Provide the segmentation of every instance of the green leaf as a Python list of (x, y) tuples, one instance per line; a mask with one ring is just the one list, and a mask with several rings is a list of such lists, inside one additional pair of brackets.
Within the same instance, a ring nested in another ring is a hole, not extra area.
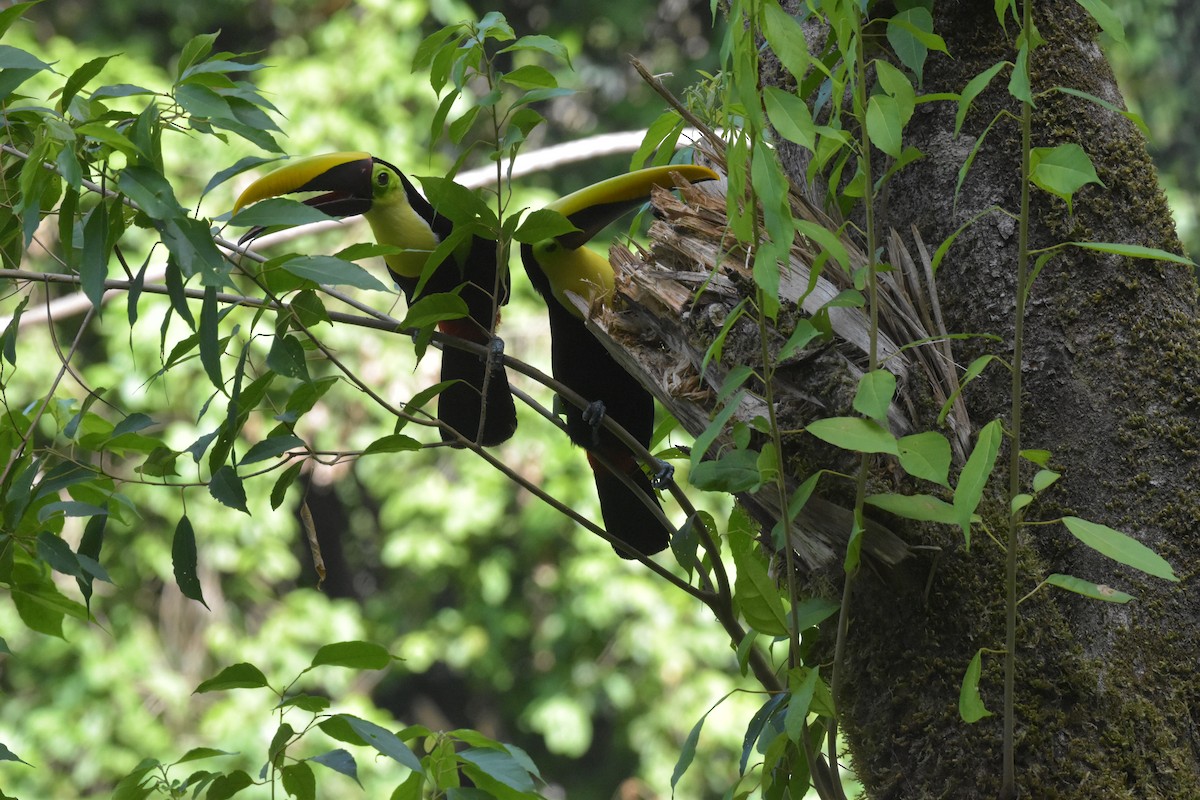
[(9, 45), (0, 45), (0, 69), (9, 70), (27, 70), (35, 72), (50, 69), (51, 65), (23, 50)]
[(807, 319), (799, 319), (794, 330), (778, 353), (777, 360), (781, 363), (805, 347), (813, 340), (821, 336), (820, 330)]
[(809, 52), (809, 46), (802, 27), (795, 17), (785, 11), (778, 3), (764, 3), (762, 7), (762, 33), (770, 45), (772, 51), (788, 71), (798, 82), (805, 78), (813, 60)]
[(804, 101), (793, 93), (784, 91), (775, 87), (764, 87), (764, 98), (768, 119), (780, 136), (811, 151), (815, 151), (815, 125), (808, 107)]
[(227, 507), (249, 514), (246, 502), (247, 498), (243, 484), (234, 467), (226, 465), (219, 468), (213, 475), (209, 483), (209, 492), (212, 497)]
[(903, 437), (898, 442), (901, 467), (911, 476), (921, 478), (949, 488), (948, 473), (952, 457), (949, 443), (945, 437), (936, 431), (928, 431)]
[(237, 794), (254, 783), (251, 777), (243, 770), (236, 771), (217, 777), (211, 784), (205, 796), (206, 800), (224, 800)]
[(1068, 575), (1055, 573), (1047, 577), (1045, 582), (1058, 587), (1094, 599), (1121, 604), (1131, 601), (1133, 596), (1116, 590), (1109, 586), (1101, 584), (1097, 584)]
[(866, 117), (867, 130), (873, 144), (885, 153), (895, 158), (901, 157), (902, 149), (903, 126), (900, 120), (899, 108), (894, 98), (884, 95), (874, 95), (869, 99)]
[(1062, 476), (1058, 473), (1047, 469), (1041, 469), (1035, 475), (1032, 484), (1034, 491), (1040, 493), (1057, 481)]
[(953, 506), (931, 495), (905, 495), (889, 493), (882, 493), (869, 496), (865, 499), (866, 503), (904, 518), (922, 521), (938, 522), (948, 524), (958, 524), (960, 517)]
[(779, 590), (768, 574), (764, 560), (755, 540), (750, 535), (730, 535), (730, 543), (736, 567), (734, 598), (736, 605), (750, 627), (769, 636), (786, 636), (788, 632), (787, 618)]
[(186, 213), (175, 197), (173, 190), (165, 177), (150, 167), (134, 165), (125, 167), (118, 175), (118, 189), (139, 206), (143, 212), (153, 219), (159, 220), (182, 216)]
[(896, 439), (890, 432), (874, 421), (857, 417), (834, 417), (813, 421), (806, 426), (807, 432), (820, 439), (843, 449), (863, 453), (886, 453), (898, 456), (899, 452)]
[(510, 72), (501, 74), (500, 81), (522, 89), (554, 88), (558, 86), (558, 82), (552, 73), (545, 68), (538, 65), (529, 64), (518, 67)]
[(532, 212), (525, 217), (513, 235), (515, 240), (522, 243), (531, 244), (580, 230), (560, 213), (549, 209), (539, 209)]
[(176, 66), (176, 77), (180, 78), (195, 64), (199, 62), (209, 54), (217, 37), (217, 33), (207, 33), (195, 36), (184, 45), (178, 62)]
[(394, 434), (378, 438), (365, 448), (362, 455), (416, 451), (422, 447), (421, 442), (402, 434)]
[(1151, 138), (1151, 133), (1141, 115), (1124, 109), (1110, 102), (1099, 97), (1077, 89), (1063, 86), (1055, 86), (1054, 90), (1083, 99), (1124, 117), (1133, 123), (1142, 133), (1146, 138)]
[(303, 465), (303, 461), (298, 461), (285, 470), (276, 481), (273, 487), (269, 498), (272, 510), (277, 510), (281, 506), (286, 494), (287, 489), (293, 484), (299, 475)]
[(377, 751), (391, 758), (415, 772), (423, 773), (424, 769), (420, 761), (408, 746), (393, 733), (371, 722), (349, 715), (339, 715), (344, 718), (352, 730)]
[(763, 485), (763, 478), (758, 465), (759, 452), (742, 449), (732, 451), (715, 460), (704, 461), (692, 468), (689, 479), (694, 486), (706, 491), (718, 491), (732, 493), (754, 491)]
[(1159, 249), (1130, 244), (1073, 241), (1066, 244), (1086, 249), (1134, 258), (1168, 261), (1194, 267), (1195, 263), (1188, 258)]
[(26, 762), (20, 758), (5, 745), (0, 742), (0, 761), (15, 761), (26, 765), (27, 766), (33, 766)]
[(240, 210), (230, 220), (229, 225), (240, 227), (251, 227), (294, 226), (327, 221), (333, 218), (318, 209), (291, 198), (267, 198)]
[(284, 766), (280, 772), (282, 787), (290, 796), (300, 800), (316, 800), (316, 779), (310, 766), (305, 760)]
[(357, 641), (348, 641), (321, 646), (309, 667), (328, 666), (336, 666), (355, 669), (369, 669), (374, 670), (383, 669), (390, 665), (392, 658), (385, 647), (371, 642)]
[(15, 22), (23, 15), (25, 11), (38, 4), (42, 0), (31, 0), (27, 2), (16, 3), (0, 11), (0, 35), (3, 35), (11, 26)]
[(967, 84), (958, 100), (958, 109), (956, 115), (954, 134), (956, 138), (959, 134), (967, 114), (975, 98), (987, 88), (993, 78), (1009, 63), (1001, 60), (973, 78)]
[(790, 695), (784, 721), (784, 728), (789, 740), (796, 743), (800, 743), (804, 724), (807, 718), (819, 678), (819, 669), (799, 667), (790, 671), (788, 679)]
[(429, 328), (443, 321), (463, 318), (468, 315), (468, 309), (466, 303), (458, 294), (450, 293), (437, 293), (422, 297), (410, 305), (407, 313), (401, 324), (401, 328)]
[(262, 688), (270, 686), (264, 674), (256, 666), (243, 662), (225, 668), (217, 675), (203, 682), (194, 690), (194, 694), (245, 688)]
[(886, 424), (889, 410), (896, 386), (896, 377), (887, 369), (877, 369), (862, 375), (853, 402), (854, 409), (865, 416), (875, 420), (882, 425)]
[(49, 565), (53, 570), (62, 574), (81, 579), (85, 577), (77, 556), (68, 543), (58, 536), (48, 531), (42, 531), (37, 538), (37, 549), (38, 557)]
[(992, 714), (984, 705), (979, 692), (979, 684), (981, 673), (982, 648), (973, 656), (964, 675), (960, 690), (959, 711), (961, 718), (968, 723), (974, 723)]
[(304, 441), (293, 434), (288, 433), (268, 437), (252, 446), (242, 458), (239, 464), (246, 465), (277, 457), (291, 450), (304, 447)]
[(184, 596), (202, 603), (207, 609), (197, 572), (197, 549), (194, 531), (189, 519), (185, 514), (180, 518), (174, 534), (172, 546), (172, 560), (174, 573), (177, 584)]
[(1119, 17), (1103, 0), (1076, 0), (1080, 5), (1087, 10), (1103, 31), (1118, 42), (1125, 43), (1125, 32)]
[(388, 288), (361, 266), (332, 256), (296, 256), (283, 262), (279, 267), (297, 276), (324, 285), (345, 285), (363, 289), (388, 292)]
[(672, 796), (678, 782), (683, 776), (694, 760), (700, 734), (707, 717), (717, 706), (708, 710), (692, 727), (682, 746), (673, 771), (671, 781)]
[(850, 262), (849, 255), (844, 244), (835, 233), (823, 226), (807, 220), (798, 220), (794, 223), (798, 233), (815, 243), (821, 248), (822, 252), (835, 259), (844, 272), (850, 272)]
[(933, 32), (933, 22), (931, 12), (926, 8), (918, 6), (898, 13), (888, 20), (886, 33), (888, 41), (896, 55), (907, 68), (920, 78), (928, 50), (933, 49), (944, 53), (947, 52), (945, 42)]
[(207, 286), (205, 290), (201, 308), (199, 331), (199, 346), (201, 363), (210, 380), (218, 391), (224, 392), (224, 384), (220, 361), (223, 351), (219, 334), (219, 321), (216, 286)]
[(571, 67), (569, 51), (562, 43), (552, 37), (545, 35), (527, 35), (520, 37), (514, 44), (499, 50), (500, 53), (519, 51), (537, 51), (544, 52), (556, 61), (564, 63), (567, 67)]
[(1008, 86), (1009, 93), (1019, 101), (1034, 106), (1030, 83), (1028, 68), (1028, 57), (1029, 53), (1027, 41), (1022, 40)]
[(190, 750), (175, 763), (179, 764), (216, 757), (229, 756), (238, 755), (234, 752), (219, 750), (214, 748), (206, 747), (197, 747)]
[(1070, 143), (1050, 148), (1034, 148), (1030, 154), (1030, 180), (1039, 187), (1063, 199), (1071, 211), (1073, 194), (1089, 182), (1104, 185), (1097, 176), (1091, 161), (1084, 150), (1078, 144)]
[(307, 360), (306, 353), (302, 344), (296, 337), (289, 334), (275, 336), (266, 359), (266, 366), (277, 374), (307, 382), (311, 381), (307, 366)]
[(1174, 582), (1179, 580), (1172, 568), (1164, 559), (1148, 547), (1128, 535), (1104, 525), (1081, 519), (1077, 517), (1069, 516), (1063, 518), (1063, 523), (1074, 536), (1084, 544), (1109, 558), (1150, 575)]
[(340, 748), (311, 758), (310, 761), (320, 764), (350, 778), (361, 785), (357, 775), (357, 767), (353, 756), (345, 750)]
[(982, 498), (985, 486), (992, 474), (1003, 434), (1000, 420), (993, 420), (980, 431), (975, 447), (960, 473), (954, 496), (954, 506), (958, 517), (957, 521), (963, 532), (969, 550), (971, 519)]
[(69, 108), (71, 101), (86, 84), (92, 80), (101, 72), (104, 67), (114, 56), (105, 56), (91, 59), (73, 72), (67, 81), (59, 98), (58, 107), (59, 111), (65, 111)]

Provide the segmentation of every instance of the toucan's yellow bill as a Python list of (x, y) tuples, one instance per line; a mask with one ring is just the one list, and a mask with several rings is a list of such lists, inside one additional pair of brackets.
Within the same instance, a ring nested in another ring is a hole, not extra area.
[[(240, 195), (235, 202), (233, 212), (237, 213), (241, 208), (261, 200), (293, 192), (312, 190), (316, 191), (342, 188), (334, 185), (322, 185), (318, 179), (336, 167), (360, 161), (371, 162), (373, 157), (367, 152), (350, 151), (332, 153), (292, 160), (278, 169), (251, 183)], [(369, 165), (365, 173), (370, 174)]]
[(579, 232), (558, 237), (567, 247), (574, 248), (586, 243), (602, 229), (633, 208), (646, 200), (654, 187), (672, 188), (674, 184), (672, 174), (678, 174), (688, 181), (695, 182), (719, 179), (717, 173), (706, 167), (695, 165), (669, 165), (638, 170), (601, 181), (560, 198), (545, 207), (563, 215), (579, 228)]

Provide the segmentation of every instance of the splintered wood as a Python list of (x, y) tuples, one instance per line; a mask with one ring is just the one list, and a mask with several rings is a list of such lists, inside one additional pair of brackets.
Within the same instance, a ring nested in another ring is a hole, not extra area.
[[(618, 243), (609, 253), (616, 275), (616, 297), (611, 310), (592, 309), (588, 325), (619, 362), (649, 388), (690, 434), (702, 433), (719, 407), (717, 396), (733, 368), (749, 365), (762, 375), (762, 342), (753, 313), (725, 331), (725, 323), (745, 298), (753, 298), (753, 256), (727, 229), (724, 181), (692, 185), (683, 182), (677, 193), (656, 189), (651, 200), (657, 217), (650, 230), (651, 249), (634, 251)], [(773, 389), (782, 429), (799, 432), (812, 419), (849, 414), (855, 389), (868, 364), (870, 320), (862, 305), (829, 303), (854, 287), (853, 275), (867, 264), (863, 252), (829, 220), (796, 197), (793, 210), (795, 217), (822, 226), (845, 249), (845, 270), (814, 240), (798, 235), (793, 243), (790, 262), (781, 266), (779, 328), (768, 331), (767, 351), (773, 359), (799, 319), (825, 314), (832, 333), (777, 362)], [(896, 376), (899, 388), (888, 416), (889, 427), (897, 437), (913, 432), (914, 407), (907, 386), (918, 375), (937, 403), (953, 396), (958, 384), (947, 344), (938, 336), (940, 317), (930, 279), (894, 235), (888, 253), (895, 271), (882, 274), (877, 349), (879, 364)], [(793, 545), (808, 570), (839, 565), (852, 524), (852, 512), (830, 499), (812, 498), (796, 521)], [(869, 520), (863, 549), (884, 564), (895, 564), (907, 555), (908, 547), (885, 527)], [(738, 499), (769, 530), (780, 519), (784, 503), (772, 484)], [(741, 394), (733, 418), (748, 424), (768, 416), (761, 385)], [(800, 462), (830, 458), (829, 448), (806, 435), (788, 435), (788, 456), (800, 455)], [(733, 445), (729, 431), (719, 436), (708, 456), (713, 457)], [(970, 431), (963, 410), (955, 408), (951, 424), (957, 430)], [(724, 330), (724, 347), (719, 355), (709, 354), (713, 341)], [(956, 458), (965, 458), (959, 437), (951, 436)], [(924, 267), (929, 260), (917, 237)], [(806, 476), (790, 480), (789, 492)], [(853, 459), (841, 451), (831, 457)]]

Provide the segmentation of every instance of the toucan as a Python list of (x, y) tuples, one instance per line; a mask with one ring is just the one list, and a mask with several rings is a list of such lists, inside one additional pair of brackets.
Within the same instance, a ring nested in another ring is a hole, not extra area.
[[(428, 256), (453, 230), (452, 222), (437, 211), (399, 168), (366, 152), (339, 152), (295, 160), (250, 184), (235, 201), (234, 212), (256, 201), (289, 193), (324, 192), (304, 202), (335, 218), (362, 214), (370, 225), (378, 243), (404, 248), (404, 252), (384, 256), (390, 273), (411, 304)], [(469, 316), (439, 323), (442, 332), (490, 347), (491, 359), (449, 346), (442, 353), (441, 380), (452, 382), (439, 394), (437, 418), (449, 428), (441, 431), (443, 441), (460, 444), (459, 436), (489, 447), (508, 440), (517, 428), (516, 411), (507, 377), (497, 355), (504, 345), (495, 335), (499, 307), (509, 299), (507, 266), (500, 272), (496, 242), (473, 235), (469, 245), (437, 266), (421, 290), (421, 296), (460, 289)], [(243, 237), (243, 242), (262, 234), (263, 229), (254, 229)]]
[[(717, 179), (718, 175), (704, 166), (681, 165), (644, 169), (614, 177), (568, 195), (546, 206), (564, 216), (578, 230), (521, 247), (521, 259), (533, 286), (547, 303), (551, 341), (552, 370), (554, 377), (590, 403), (584, 410), (565, 402), (566, 431), (573, 442), (586, 450), (593, 474), (606, 530), (633, 551), (649, 556), (668, 547), (668, 532), (641, 496), (660, 509), (652, 481), (625, 444), (601, 425), (604, 415), (608, 415), (644, 445), (650, 445), (654, 423), (653, 396), (612, 357), (602, 343), (586, 328), (584, 316), (566, 293), (576, 293), (591, 308), (610, 304), (614, 285), (614, 272), (608, 259), (585, 246), (600, 230), (646, 200), (655, 186), (673, 187), (675, 173), (692, 182)], [(635, 553), (614, 545), (616, 552), (624, 558), (635, 558)], [(616, 473), (625, 474), (638, 489), (635, 494)]]

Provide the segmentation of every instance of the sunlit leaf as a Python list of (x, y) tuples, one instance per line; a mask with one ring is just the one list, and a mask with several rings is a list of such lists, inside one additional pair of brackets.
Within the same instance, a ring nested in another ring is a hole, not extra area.
[(866, 453), (887, 453), (899, 456), (897, 441), (894, 436), (877, 422), (859, 417), (833, 417), (810, 422), (806, 427), (807, 432), (820, 439), (843, 449)]
[(225, 668), (217, 675), (203, 682), (195, 689), (193, 693), (203, 693), (245, 688), (263, 688), (269, 685), (265, 676), (256, 666), (243, 662)]
[(1168, 562), (1148, 547), (1130, 536), (1107, 526), (1072, 516), (1063, 517), (1063, 523), (1073, 535), (1083, 543), (1105, 556), (1118, 562), (1151, 575), (1175, 582), (1179, 580)]
[(1134, 596), (1116, 590), (1109, 586), (1101, 584), (1096, 584), (1073, 576), (1058, 573), (1049, 575), (1046, 579), (1047, 583), (1084, 596), (1099, 600), (1121, 604), (1127, 603), (1132, 600)]
[(347, 641), (322, 646), (312, 660), (311, 667), (326, 666), (335, 666), (356, 669), (367, 669), (376, 670), (386, 668), (391, 662), (391, 657), (386, 648), (373, 642), (355, 641)]
[(985, 706), (979, 693), (979, 683), (981, 675), (982, 661), (982, 650), (977, 650), (972, 658), (964, 675), (960, 689), (959, 708), (960, 717), (967, 723), (974, 723), (992, 714)]

